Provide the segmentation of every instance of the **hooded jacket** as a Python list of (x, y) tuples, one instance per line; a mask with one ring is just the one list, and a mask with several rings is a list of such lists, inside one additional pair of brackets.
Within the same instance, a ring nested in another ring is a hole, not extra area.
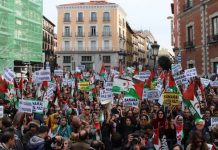
[(27, 148), (25, 149), (32, 150), (45, 150), (45, 140), (42, 138), (38, 136), (33, 136), (30, 140), (27, 145)]

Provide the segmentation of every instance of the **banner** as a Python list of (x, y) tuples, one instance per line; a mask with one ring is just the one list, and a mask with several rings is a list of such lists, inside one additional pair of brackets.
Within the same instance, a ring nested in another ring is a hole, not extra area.
[(61, 69), (57, 69), (59, 70), (54, 70), (54, 76), (58, 76), (63, 77), (63, 70)]
[(218, 117), (211, 117), (211, 126), (216, 125), (218, 125)]
[(212, 87), (218, 87), (218, 81), (211, 81), (210, 84)]
[(211, 80), (203, 78), (200, 78), (201, 82), (204, 86), (205, 87), (206, 87), (210, 84)]
[(7, 81), (12, 82), (13, 80), (16, 76), (14, 72), (12, 70), (8, 68), (7, 67), (4, 71), (4, 77)]
[(182, 68), (181, 64), (172, 64), (171, 66), (172, 74), (175, 74), (181, 71), (182, 69)]
[(34, 113), (38, 113), (42, 114), (44, 109), (44, 102), (42, 101), (31, 100), (32, 104), (32, 109), (33, 107), (32, 112)]
[(187, 79), (190, 79), (192, 77), (196, 77), (197, 75), (197, 73), (196, 68), (192, 68), (190, 69), (186, 69), (185, 71), (185, 75)]
[(37, 82), (47, 81), (51, 81), (50, 71), (48, 70), (39, 70), (41, 71), (36, 71), (35, 73)]
[(139, 102), (136, 98), (130, 97), (124, 97), (123, 104), (124, 107), (138, 107), (139, 103)]
[(147, 99), (147, 93), (148, 89), (144, 88), (146, 89), (143, 89), (143, 99)]
[(101, 104), (103, 104), (103, 105), (108, 103), (112, 101), (113, 99), (113, 93), (111, 92), (106, 92), (106, 90), (100, 90), (100, 98), (99, 96)]
[(179, 94), (175, 93), (169, 93), (165, 92), (167, 93), (163, 93), (163, 104), (166, 105), (170, 105), (175, 106), (179, 105)]
[(85, 88), (89, 86), (89, 82), (84, 81), (80, 81), (79, 84), (79, 88), (80, 90), (84, 90)]
[(56, 84), (51, 82), (48, 82), (48, 89), (50, 89), (54, 91), (56, 90)]
[(177, 76), (174, 76), (175, 84), (176, 82), (177, 86), (179, 86), (183, 85), (188, 84), (188, 80), (184, 74), (181, 74)]
[(3, 106), (0, 106), (0, 118), (3, 118), (4, 112), (3, 114), (4, 110), (3, 112)]
[(147, 91), (147, 96), (148, 100), (154, 100), (159, 99), (159, 91), (157, 90), (151, 90)]
[(32, 102), (27, 100), (19, 100), (19, 111), (18, 109), (19, 112), (32, 113), (32, 107), (33, 109), (32, 105)]

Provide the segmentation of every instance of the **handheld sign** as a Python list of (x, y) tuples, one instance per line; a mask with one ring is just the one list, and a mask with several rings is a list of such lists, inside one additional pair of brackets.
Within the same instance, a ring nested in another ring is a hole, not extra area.
[(113, 93), (111, 92), (106, 92), (106, 90), (100, 90), (100, 101), (102, 105), (112, 102), (113, 98)]
[(179, 95), (176, 93), (171, 93), (167, 92), (163, 94), (163, 104), (166, 105), (170, 105), (175, 106), (179, 105)]
[(139, 102), (136, 98), (130, 97), (124, 97), (123, 103), (124, 107), (138, 107), (139, 103)]
[(33, 109), (32, 105), (32, 102), (27, 100), (19, 100), (19, 111), (18, 109), (19, 112), (32, 113), (32, 107)]
[(59, 69), (58, 70), (54, 70), (54, 75), (57, 76), (63, 77), (63, 70)]
[(3, 114), (4, 110), (3, 112), (3, 106), (0, 106), (0, 118), (3, 118), (4, 112)]
[(12, 70), (8, 68), (7, 67), (4, 71), (4, 77), (7, 81), (12, 82), (13, 80), (16, 76), (14, 72)]
[(175, 74), (182, 70), (182, 68), (181, 64), (172, 64), (171, 66), (172, 74)]
[(190, 69), (186, 69), (185, 71), (185, 75), (187, 79), (190, 79), (192, 77), (196, 77), (197, 75), (197, 73), (196, 68), (192, 68)]
[(154, 100), (159, 99), (159, 91), (157, 90), (151, 90), (147, 91), (147, 96), (148, 100)]
[(216, 125), (218, 125), (218, 117), (211, 117), (211, 126)]

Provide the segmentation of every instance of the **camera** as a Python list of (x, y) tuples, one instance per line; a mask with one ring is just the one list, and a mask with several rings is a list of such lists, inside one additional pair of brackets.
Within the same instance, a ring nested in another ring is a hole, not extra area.
[(133, 138), (132, 141), (132, 145), (134, 145), (140, 143), (141, 141), (140, 136), (141, 138), (140, 133), (134, 133), (132, 134)]

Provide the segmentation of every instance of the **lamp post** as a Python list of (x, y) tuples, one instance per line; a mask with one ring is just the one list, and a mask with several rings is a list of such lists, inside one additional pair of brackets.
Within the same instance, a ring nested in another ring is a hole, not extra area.
[(151, 45), (152, 49), (152, 56), (154, 56), (154, 70), (156, 66), (155, 67), (156, 63), (156, 58), (158, 55), (160, 45), (157, 44), (157, 41), (154, 41), (154, 44)]

